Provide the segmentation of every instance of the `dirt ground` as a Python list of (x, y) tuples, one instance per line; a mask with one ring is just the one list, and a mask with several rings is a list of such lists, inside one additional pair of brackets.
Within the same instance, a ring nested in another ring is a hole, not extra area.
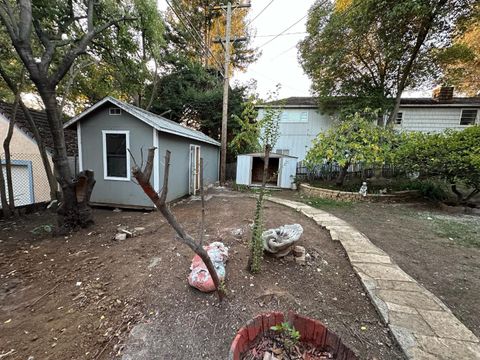
[[(399, 359), (403, 358), (375, 311), (354, 273), (341, 246), (333, 241), (310, 220), (282, 206), (267, 203), (265, 216), (268, 228), (298, 222), (305, 228), (301, 243), (312, 257), (307, 266), (300, 266), (290, 258), (281, 261), (270, 258), (265, 259), (262, 274), (252, 277), (246, 270), (248, 251), (247, 242), (254, 209), (254, 200), (247, 198), (213, 198), (207, 202), (206, 241), (223, 241), (230, 249), (226, 283), (228, 297), (220, 306), (214, 294), (203, 294), (188, 286), (186, 279), (192, 255), (191, 250), (174, 239), (174, 234), (157, 213), (95, 210), (96, 225), (67, 237), (54, 238), (48, 233), (40, 233), (38, 226), (55, 223), (51, 213), (32, 214), (13, 222), (0, 221), (0, 354), (11, 353), (1, 359), (111, 359), (121, 357), (125, 359), (225, 359), (231, 342), (238, 328), (258, 313), (271, 310), (294, 310), (322, 321), (334, 331), (363, 359)], [(184, 202), (173, 207), (176, 215), (191, 233), (198, 236), (200, 202)], [(138, 236), (122, 241), (112, 240), (118, 226), (143, 227)], [(37, 235), (30, 232), (37, 227)], [(239, 228), (243, 234), (235, 236)]]
[(443, 301), (462, 322), (479, 337), (480, 334), (480, 216), (453, 213), (454, 208), (443, 210), (433, 203), (394, 203), (390, 204), (372, 203), (343, 203), (302, 198), (295, 192), (281, 192), (276, 195), (307, 202), (312, 202), (315, 206), (331, 213), (347, 221), (369, 237), (373, 243), (384, 250), (397, 262), (400, 267)]

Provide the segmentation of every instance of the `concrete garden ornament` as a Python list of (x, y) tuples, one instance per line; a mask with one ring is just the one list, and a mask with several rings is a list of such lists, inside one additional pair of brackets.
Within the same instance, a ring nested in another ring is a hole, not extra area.
[(271, 229), (267, 230), (262, 233), (262, 237), (264, 246), (264, 250), (272, 254), (277, 258), (285, 256), (289, 254), (295, 242), (298, 241), (303, 232), (303, 227), (299, 224), (294, 224), (290, 225), (285, 225), (275, 229)]
[(367, 183), (365, 182), (363, 182), (361, 188), (360, 186), (359, 194), (365, 197), (367, 194)]
[[(189, 284), (194, 287), (203, 292), (211, 292), (216, 290), (215, 285), (202, 259), (198, 255), (194, 255), (190, 269), (191, 271), (188, 278)], [(228, 258), (228, 248), (222, 242), (214, 242), (209, 245), (205, 246), (205, 248), (212, 262), (221, 283), (225, 279), (226, 271), (225, 265)]]

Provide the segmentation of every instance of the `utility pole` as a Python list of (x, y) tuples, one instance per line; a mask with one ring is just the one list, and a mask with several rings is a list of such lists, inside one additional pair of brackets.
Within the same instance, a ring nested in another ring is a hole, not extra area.
[(220, 8), (226, 10), (226, 31), (224, 39), (217, 40), (213, 42), (220, 42), (224, 48), (225, 52), (224, 74), (223, 95), (222, 117), (221, 132), (220, 176), (220, 181), (221, 185), (224, 185), (226, 180), (226, 165), (227, 143), (228, 100), (229, 92), (229, 78), (230, 56), (230, 43), (233, 41), (245, 41), (245, 38), (241, 38), (231, 39), (231, 25), (232, 9), (241, 8), (247, 8), (251, 6), (250, 3), (244, 4), (232, 5), (230, 1), (229, 1), (226, 6), (216, 6), (214, 9)]

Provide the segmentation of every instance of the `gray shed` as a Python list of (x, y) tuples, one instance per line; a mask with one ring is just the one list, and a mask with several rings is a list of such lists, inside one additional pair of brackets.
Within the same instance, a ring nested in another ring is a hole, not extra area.
[[(282, 188), (291, 188), (296, 174), (297, 157), (290, 156), (282, 154), (272, 153), (269, 158), (268, 177), (268, 185), (270, 186)], [(261, 185), (263, 175), (264, 159), (265, 153), (252, 153), (250, 154), (237, 155), (237, 160), (236, 183), (240, 185), (245, 185), (250, 186)]]
[(220, 159), (219, 143), (201, 132), (184, 126), (160, 116), (110, 97), (106, 97), (96, 104), (65, 123), (64, 128), (76, 126), (78, 145), (79, 170), (90, 169), (95, 173), (96, 183), (91, 198), (91, 204), (138, 208), (149, 208), (153, 206), (138, 184), (134, 183), (131, 176), (131, 160), (128, 149), (139, 163), (142, 159), (141, 150), (145, 162), (148, 148), (153, 146), (157, 148), (154, 161), (151, 182), (157, 191), (162, 188), (165, 150), (171, 150), (171, 160), (168, 197), (169, 201), (198, 191), (200, 186), (199, 167), (200, 158), (204, 158), (204, 180), (205, 186), (218, 181), (219, 157)]

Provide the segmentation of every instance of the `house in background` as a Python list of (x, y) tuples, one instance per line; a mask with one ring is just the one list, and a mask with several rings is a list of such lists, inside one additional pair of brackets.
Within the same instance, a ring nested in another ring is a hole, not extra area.
[[(480, 97), (453, 97), (453, 87), (444, 87), (434, 91), (433, 98), (407, 98), (401, 99), (401, 105), (394, 126), (399, 129), (408, 131), (439, 132), (449, 129), (461, 130), (468, 126), (480, 123)], [(283, 109), (279, 119), (280, 136), (273, 151), (279, 154), (294, 156), (300, 161), (304, 159), (311, 146), (313, 140), (320, 133), (331, 127), (335, 120), (335, 115), (323, 113), (318, 109), (317, 97), (291, 97), (278, 102), (283, 104), (277, 106)], [(259, 106), (259, 117), (262, 117), (262, 106)]]
[(110, 97), (106, 97), (96, 104), (64, 124), (65, 129), (76, 128), (78, 143), (78, 162), (80, 171), (90, 169), (94, 171), (96, 182), (91, 198), (91, 204), (137, 208), (152, 208), (153, 204), (138, 185), (132, 181), (131, 171), (132, 161), (129, 150), (138, 163), (141, 163), (143, 149), (143, 159), (146, 160), (148, 147), (156, 147), (151, 183), (158, 192), (163, 185), (164, 159), (166, 149), (171, 151), (168, 200), (172, 200), (188, 194), (195, 194), (200, 188), (199, 166), (201, 157), (204, 161), (204, 185), (218, 181), (219, 158), (219, 142), (196, 130), (191, 129), (152, 113)]
[[(50, 201), (50, 189), (47, 177), (37, 144), (22, 110), (20, 107), (17, 111), (15, 125), (12, 138), (10, 145), (10, 149), (12, 160), (12, 167), (13, 187), (15, 198), (15, 206), (22, 206), (37, 203)], [(51, 150), (53, 146), (45, 112), (30, 109), (30, 113), (44, 143), (47, 149), (47, 153), (50, 164), (53, 167), (51, 156)], [(13, 105), (5, 102), (0, 102), (0, 143), (1, 145), (0, 154), (3, 164), (5, 161), (3, 151), (3, 142), (6, 137), (13, 110)], [(68, 147), (71, 151), (72, 156), (76, 149), (76, 137), (75, 133), (67, 132), (65, 136)], [(5, 179), (5, 167), (3, 167), (4, 173), (3, 175)]]

